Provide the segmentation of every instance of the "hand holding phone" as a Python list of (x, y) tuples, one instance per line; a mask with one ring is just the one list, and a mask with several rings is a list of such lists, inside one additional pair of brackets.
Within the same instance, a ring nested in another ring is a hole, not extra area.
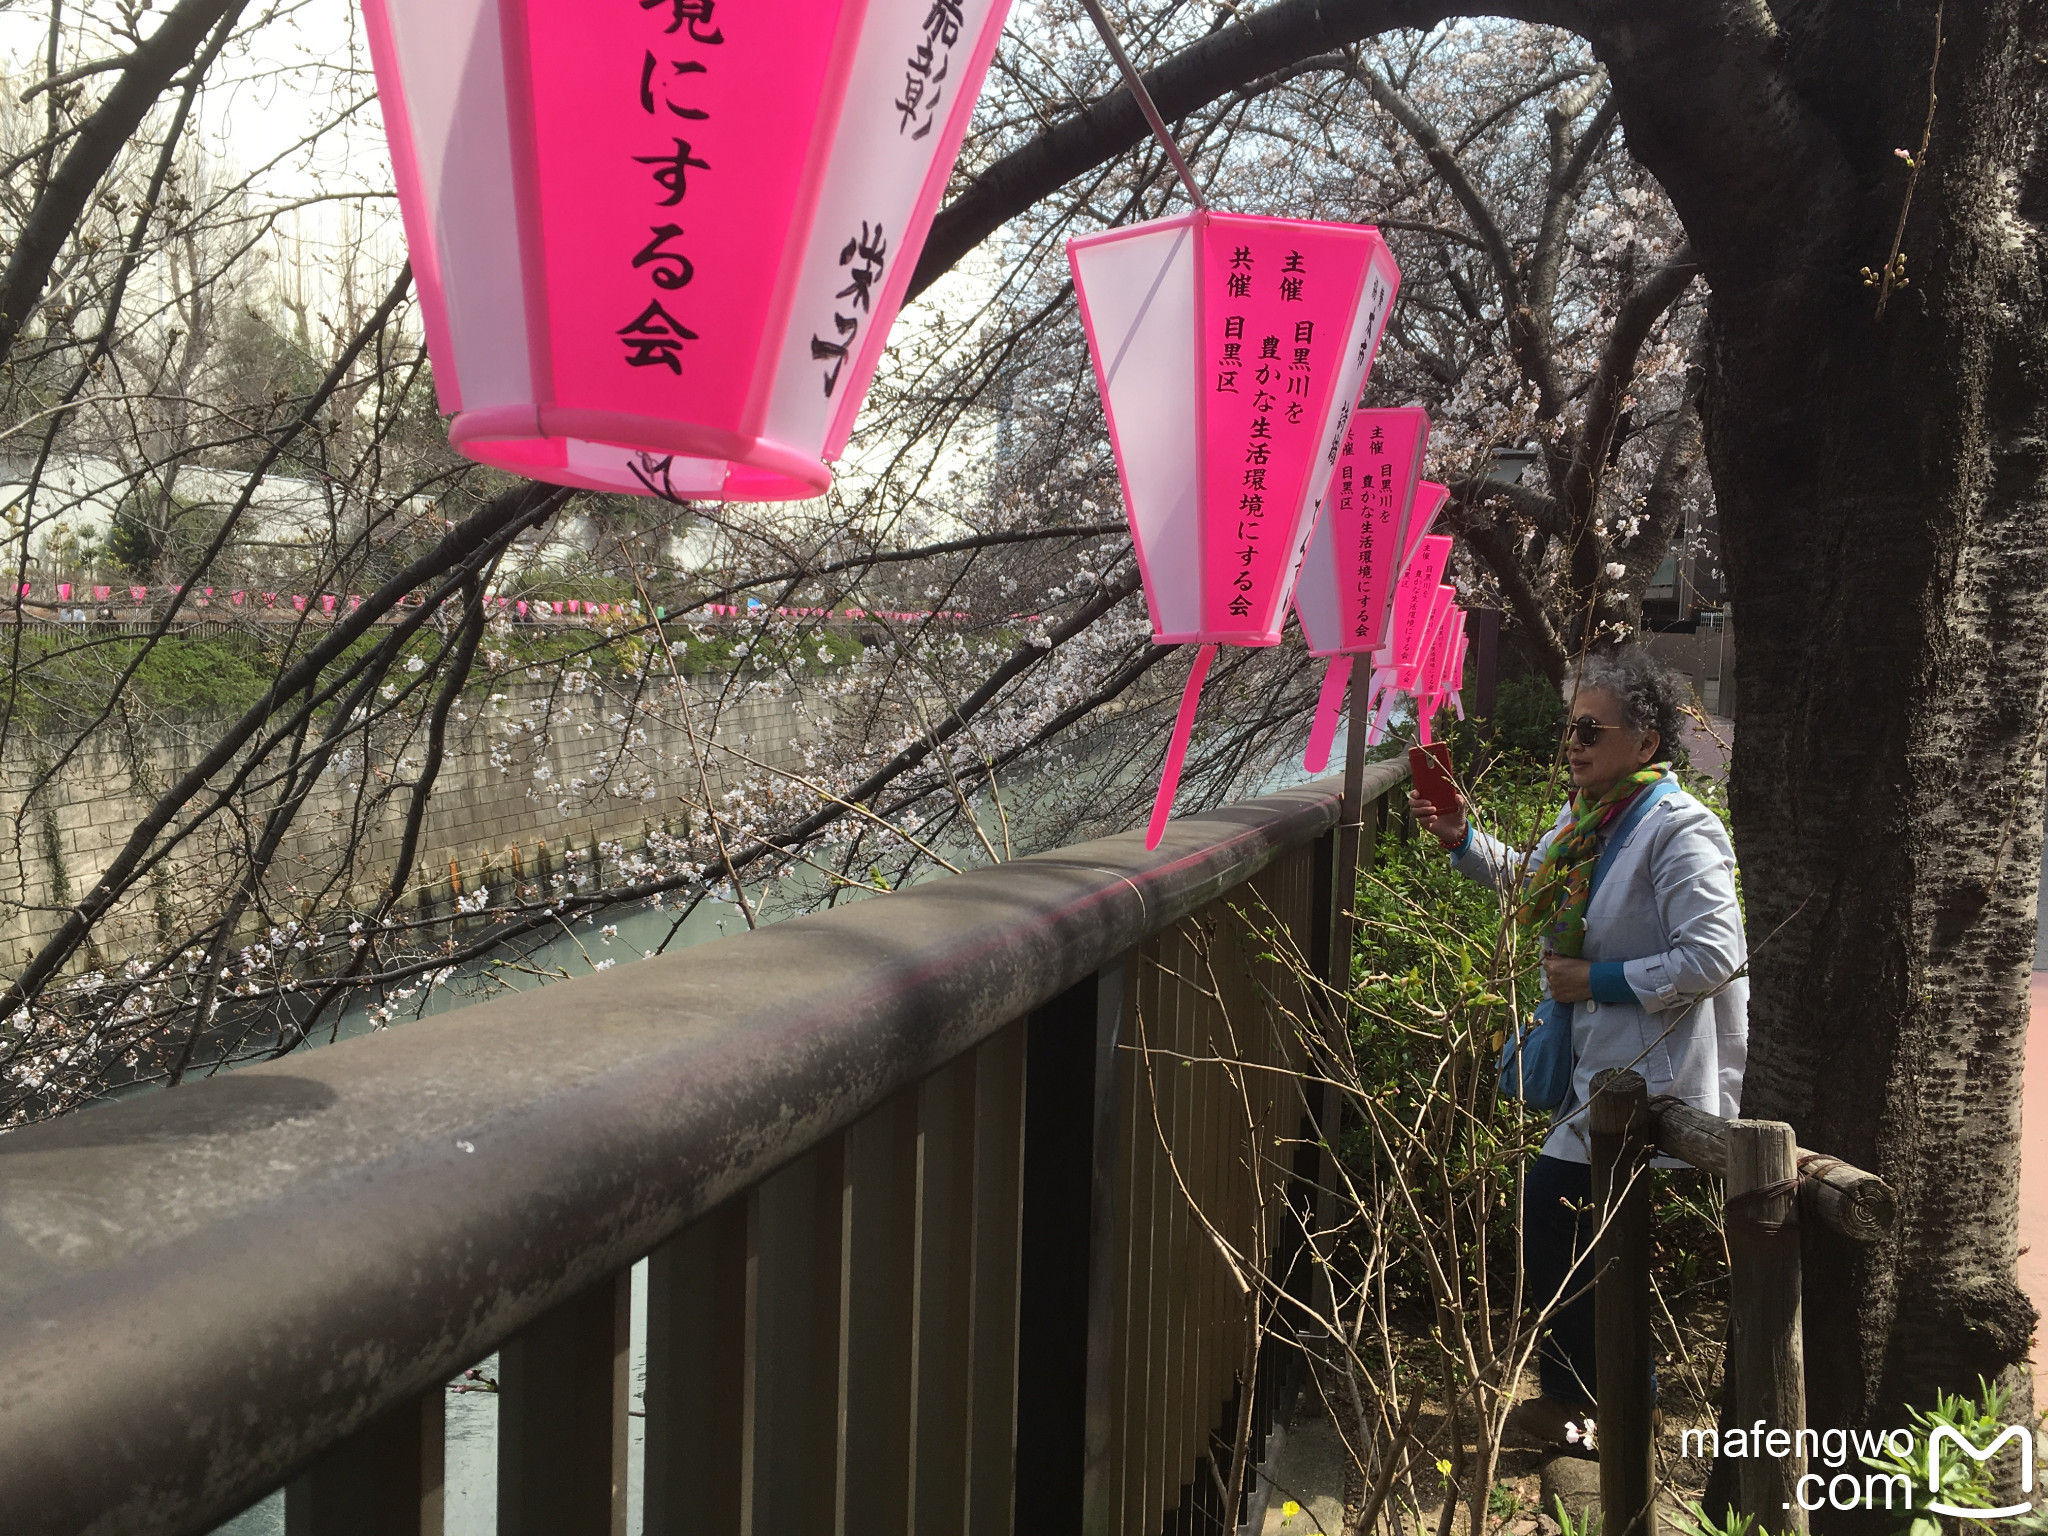
[(1464, 802), (1454, 783), (1447, 744), (1436, 743), (1426, 748), (1416, 747), (1409, 750), (1412, 783), (1410, 805), (1420, 824), (1447, 849), (1455, 849), (1467, 834)]
[(1450, 815), (1463, 806), (1463, 801), (1455, 786), (1448, 743), (1434, 743), (1427, 747), (1418, 746), (1407, 749), (1415, 793), (1434, 807), (1440, 815)]

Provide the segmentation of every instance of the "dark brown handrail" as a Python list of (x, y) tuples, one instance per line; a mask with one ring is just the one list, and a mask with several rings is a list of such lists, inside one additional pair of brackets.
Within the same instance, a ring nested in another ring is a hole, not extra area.
[[(941, 1066), (1337, 823), (1340, 786), (1327, 781), (1173, 823), (1156, 853), (1132, 833), (1015, 861), (591, 978), (542, 989), (0, 1137), (0, 1530), (195, 1529), (274, 1487), (314, 1456), (451, 1375)], [(1368, 799), (1406, 777), (1399, 759), (1368, 769)]]

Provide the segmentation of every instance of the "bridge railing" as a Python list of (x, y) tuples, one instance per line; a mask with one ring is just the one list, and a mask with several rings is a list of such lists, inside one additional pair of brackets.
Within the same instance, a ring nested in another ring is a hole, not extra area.
[[(1334, 780), (1174, 822), (1156, 853), (1124, 835), (1017, 861), (0, 1136), (0, 1531), (200, 1533), (282, 1486), (291, 1536), (442, 1530), (443, 1406), (451, 1377), (498, 1352), (497, 1529), (506, 1536), (609, 1536), (626, 1530), (631, 1420), (643, 1414), (645, 1532), (1157, 1532), (1220, 1529), (1211, 1430), (1234, 1425), (1250, 1318), (1195, 1210), (1252, 1248), (1314, 1175), (1295, 1045), (1275, 1008), (1302, 977), (1273, 956), (1276, 927), (1317, 972), (1341, 970), (1350, 947), (1337, 875), (1397, 803), (1406, 763), (1367, 767), (1343, 814)], [(644, 1411), (632, 1395), (633, 1265), (646, 1256)], [(1273, 1406), (1265, 1391), (1251, 1414), (1256, 1440)]]

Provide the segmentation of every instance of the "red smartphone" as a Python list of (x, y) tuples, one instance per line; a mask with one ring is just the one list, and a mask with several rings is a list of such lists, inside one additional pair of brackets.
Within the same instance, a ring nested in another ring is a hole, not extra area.
[(1407, 749), (1415, 793), (1434, 807), (1439, 814), (1451, 814), (1462, 802), (1454, 784), (1449, 744), (1438, 742), (1426, 747), (1417, 746)]

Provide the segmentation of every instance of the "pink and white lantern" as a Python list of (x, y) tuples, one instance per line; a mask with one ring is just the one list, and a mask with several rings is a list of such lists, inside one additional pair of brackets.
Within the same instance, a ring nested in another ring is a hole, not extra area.
[(1009, 0), (798, 0), (772, 7), (709, 0), (364, 0), (365, 18), (436, 384), (456, 448), (484, 463), (551, 482), (669, 498), (795, 499), (822, 494), (849, 435), (960, 146)]
[(1357, 654), (1369, 655), (1389, 642), (1393, 588), (1405, 555), (1404, 532), (1426, 452), (1429, 418), (1420, 407), (1357, 411), (1315, 523), (1294, 594), (1295, 608), (1311, 653), (1328, 659), (1304, 763), (1307, 772), (1321, 772), (1326, 766)]
[(1200, 645), (1182, 700), (1147, 833), (1147, 847), (1157, 847), (1172, 806), (1201, 688), (1218, 644), (1277, 645), (1316, 509), (1339, 457), (1352, 407), (1367, 377), (1398, 288), (1399, 271), (1377, 231), (1362, 227), (1201, 211), (1070, 240), (1068, 250), (1157, 643)]

